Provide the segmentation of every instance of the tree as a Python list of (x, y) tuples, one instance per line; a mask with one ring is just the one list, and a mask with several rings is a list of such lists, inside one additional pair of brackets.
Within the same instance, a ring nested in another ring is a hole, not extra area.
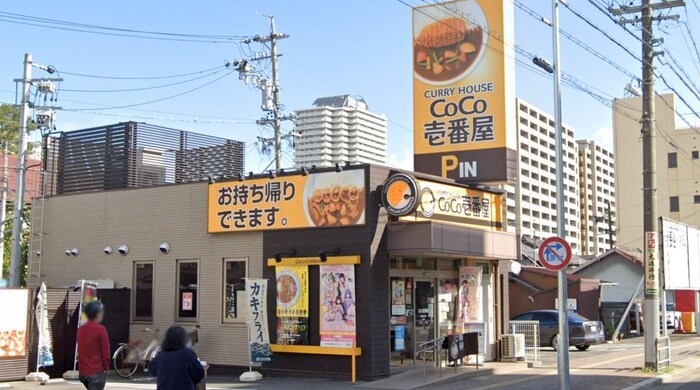
[[(0, 140), (9, 142), (8, 148), (10, 154), (16, 154), (17, 152), (19, 131), (20, 113), (19, 107), (9, 104), (0, 104)], [(28, 121), (28, 134), (35, 130), (36, 130), (36, 124), (32, 121)]]

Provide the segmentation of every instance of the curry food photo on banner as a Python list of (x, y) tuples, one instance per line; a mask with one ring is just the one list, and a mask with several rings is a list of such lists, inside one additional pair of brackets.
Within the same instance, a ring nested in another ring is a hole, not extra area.
[(326, 172), (303, 176), (299, 175), (210, 184), (208, 200), (208, 229), (210, 233), (319, 227), (336, 227), (361, 225), (365, 224), (366, 190), (364, 169), (351, 169), (338, 172)]
[(320, 328), (321, 346), (338, 347), (352, 347), (356, 341), (356, 319), (355, 282), (354, 265), (320, 265), (320, 284), (321, 308)]
[(267, 316), (267, 279), (245, 279), (245, 290), (247, 295), (249, 343), (251, 357), (250, 361), (255, 363), (272, 361), (272, 353), (269, 338)]
[(0, 359), (6, 358), (26, 357), (27, 335), (28, 290), (24, 289), (0, 289), (0, 313), (4, 313), (0, 318)]
[(290, 345), (304, 345), (308, 344), (308, 318), (309, 314), (308, 295), (308, 266), (276, 266), (276, 303), (277, 325), (277, 344)]

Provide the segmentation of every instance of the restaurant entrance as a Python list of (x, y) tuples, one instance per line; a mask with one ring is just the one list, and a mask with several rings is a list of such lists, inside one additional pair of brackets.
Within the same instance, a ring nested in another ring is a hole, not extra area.
[(390, 279), (391, 287), (390, 317), (391, 325), (391, 346), (392, 364), (397, 365), (424, 357), (417, 355), (421, 344), (439, 337), (454, 333), (459, 279), (458, 269), (462, 263), (462, 259), (446, 259), (411, 257), (397, 257), (391, 259)]

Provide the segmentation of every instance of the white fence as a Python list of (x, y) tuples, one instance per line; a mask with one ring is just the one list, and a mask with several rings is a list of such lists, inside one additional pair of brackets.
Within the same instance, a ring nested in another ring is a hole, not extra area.
[(539, 321), (510, 321), (509, 324), (510, 334), (523, 334), (525, 338), (525, 362), (540, 362), (539, 350), (540, 344)]

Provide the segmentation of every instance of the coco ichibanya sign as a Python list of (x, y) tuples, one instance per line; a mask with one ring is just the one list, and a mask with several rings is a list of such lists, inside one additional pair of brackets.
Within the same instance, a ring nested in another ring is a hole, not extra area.
[(513, 152), (508, 152), (508, 122), (514, 100), (509, 95), (505, 54), (508, 50), (504, 42), (504, 9), (506, 1), (462, 0), (414, 8), (413, 17), (414, 120), (414, 161), (416, 170), (461, 181), (502, 182), (512, 180)]

